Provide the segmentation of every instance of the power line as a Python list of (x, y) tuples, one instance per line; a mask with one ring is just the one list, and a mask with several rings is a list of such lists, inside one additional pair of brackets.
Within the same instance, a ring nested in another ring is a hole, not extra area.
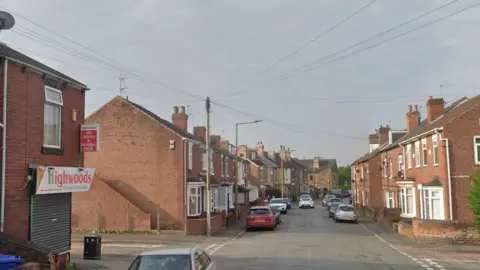
[[(353, 48), (357, 47), (370, 41), (393, 31), (406, 25), (418, 20), (435, 12), (461, 0), (455, 0), (450, 2), (411, 19), (405, 22), (373, 36), (364, 40), (349, 46), (339, 51), (316, 60), (315, 61), (305, 65), (303, 65), (289, 72), (280, 75), (278, 79), (272, 81), (268, 80), (260, 83), (255, 86), (260, 86), (272, 82), (279, 82), (301, 74), (308, 71), (304, 71), (300, 73), (285, 77), (287, 75), (294, 72), (313, 65), (324, 60), (326, 60), (349, 50)], [(449, 15), (441, 18), (422, 26), (396, 36), (394, 38), (388, 39), (380, 43), (376, 43), (364, 49), (355, 52), (341, 58), (337, 60), (331, 61), (331, 63), (341, 60), (349, 56), (374, 47), (382, 44), (399, 37), (415, 31), (434, 23), (464, 11), (470, 8), (474, 7), (479, 4), (476, 4), (458, 12)], [(253, 86), (243, 88), (230, 94), (229, 97), (235, 96), (243, 92), (248, 92), (249, 89), (256, 89), (254, 84)], [(330, 62), (325, 63), (329, 64)]]
[(359, 9), (354, 12), (341, 21), (336, 24), (323, 32), (319, 35), (315, 37), (315, 38), (304, 44), (295, 50), (277, 60), (274, 64), (267, 67), (266, 69), (256, 75), (258, 76), (268, 72), (279, 64), (297, 53), (316, 41), (322, 37), (326, 35), (349, 20), (353, 17), (361, 12), (377, 1), (378, 0), (373, 0)]

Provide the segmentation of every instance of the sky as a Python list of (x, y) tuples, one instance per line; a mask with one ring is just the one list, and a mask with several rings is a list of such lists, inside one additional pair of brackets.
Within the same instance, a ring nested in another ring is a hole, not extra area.
[(339, 165), (349, 164), (368, 150), (368, 134), (381, 125), (389, 125), (396, 130), (405, 129), (405, 115), (408, 105), (417, 104), (424, 113), (427, 96), (442, 97), (449, 103), (461, 97), (477, 95), (480, 82), (480, 41), (477, 28), (480, 22), (480, 5), (443, 19), (441, 18), (476, 4), (476, 0), (458, 0), (435, 12), (372, 39), (378, 35), (448, 3), (453, 0), (377, 0), (353, 16), (352, 15), (373, 0), (265, 0), (223, 1), (145, 0), (85, 1), (63, 0), (0, 0), (0, 9), (12, 12), (16, 20), (15, 28), (0, 32), (0, 41), (88, 85), (86, 109), (88, 115), (120, 93), (120, 76), (126, 76), (126, 96), (170, 121), (174, 105), (186, 106), (189, 114), (189, 129), (206, 124), (205, 97), (211, 97), (211, 132), (235, 143), (235, 123), (259, 120), (263, 122), (239, 127), (239, 143), (253, 147), (261, 140), (268, 150), (278, 150), (281, 145), (291, 149), (292, 156), (300, 158), (336, 158)]

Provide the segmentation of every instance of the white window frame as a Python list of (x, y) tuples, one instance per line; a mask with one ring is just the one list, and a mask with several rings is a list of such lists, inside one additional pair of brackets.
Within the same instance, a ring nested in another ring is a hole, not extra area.
[(387, 168), (387, 158), (384, 158), (383, 161), (383, 177), (386, 178), (387, 178), (388, 174), (387, 176), (388, 173)]
[(224, 157), (225, 158), (223, 154), (221, 154), (221, 176), (224, 177), (225, 175), (225, 171), (224, 173), (225, 167), (225, 161)]
[(210, 163), (211, 173), (213, 176), (214, 172), (214, 153), (213, 155), (214, 151), (212, 150), (210, 150)]
[[(59, 113), (59, 123), (58, 130), (59, 134), (58, 145), (53, 145), (45, 144), (45, 111), (44, 114), (44, 124), (43, 145), (44, 147), (61, 149), (62, 139), (62, 114), (64, 102), (63, 101), (63, 95), (62, 91), (59, 90), (48, 86), (45, 86), (44, 90), (45, 98), (44, 110), (45, 110), (45, 106), (50, 106), (54, 107), (59, 108), (60, 112)], [(49, 99), (47, 93), (49, 91), (51, 91), (60, 94), (60, 101)]]
[(365, 190), (362, 190), (362, 204), (363, 206), (367, 206), (367, 202), (365, 201), (367, 201), (366, 197), (367, 198)]
[(434, 166), (438, 166), (438, 138), (437, 134), (433, 135), (432, 136), (432, 148), (433, 164)]
[(229, 162), (230, 158), (228, 156), (225, 161), (225, 173), (226, 177), (229, 177)]
[(408, 144), (406, 147), (406, 154), (407, 164), (407, 168), (412, 168), (411, 151), (411, 144)]
[[(415, 188), (413, 187), (404, 187), (399, 190), (399, 203), (401, 210), (401, 217), (412, 218), (416, 216), (416, 207)], [(407, 212), (408, 208), (403, 204), (404, 198), (406, 203), (409, 196), (407, 194), (407, 189), (411, 189), (412, 191), (412, 196), (411, 194), (412, 200), (412, 213)]]
[(422, 148), (422, 159), (423, 167), (427, 167), (428, 163), (428, 157), (427, 142), (426, 138), (425, 138), (421, 140)]
[(480, 143), (477, 143), (476, 140), (479, 139), (480, 139), (480, 136), (475, 136), (473, 137), (474, 153), (474, 157), (475, 165), (480, 165), (480, 152), (478, 150), (478, 146), (480, 146)]
[[(202, 197), (201, 190), (202, 190), (200, 186), (188, 186), (188, 190), (187, 209), (187, 215), (190, 217), (200, 216), (202, 212)], [(192, 213), (190, 212), (191, 208), (191, 200), (190, 200), (192, 197), (195, 198), (196, 204), (197, 202), (196, 208), (194, 213)], [(196, 190), (196, 194), (192, 194), (192, 190)]]
[(402, 174), (404, 169), (404, 165), (403, 154), (401, 153), (399, 153), (397, 157), (398, 169), (399, 173), (401, 170)]
[[(445, 220), (443, 192), (443, 188), (439, 187), (427, 187), (423, 186), (422, 192), (423, 202), (423, 218), (433, 220), (432, 202), (435, 198), (440, 200), (440, 219), (434, 219), (437, 220)], [(431, 197), (431, 191), (436, 191), (440, 192), (440, 196), (436, 198)], [(427, 199), (430, 202), (428, 203), (429, 209), (429, 216), (427, 216), (427, 212), (426, 209), (427, 205), (426, 203)]]
[(193, 168), (193, 143), (189, 142), (188, 143), (188, 169), (191, 171)]
[(365, 177), (364, 168), (362, 164), (361, 169), (361, 178), (364, 179), (365, 179)]
[(202, 170), (205, 171), (207, 170), (207, 164), (206, 157), (206, 153), (204, 153), (206, 152), (202, 153)]
[(389, 178), (391, 179), (393, 176), (393, 167), (392, 158), (389, 158)]
[(256, 152), (252, 151), (250, 155), (252, 160), (256, 159)]
[(421, 166), (421, 161), (420, 146), (420, 142), (418, 141), (416, 141), (414, 145), (415, 149), (415, 155), (414, 160), (415, 158), (415, 164), (416, 168), (422, 167)]
[[(228, 200), (227, 201), (228, 195), (228, 187), (220, 187), (216, 190), (218, 190), (218, 196), (217, 200), (218, 200), (217, 210), (224, 211), (228, 211), (228, 204), (227, 206)], [(223, 197), (224, 201), (224, 203), (219, 202), (223, 199), (220, 197)]]
[(389, 191), (385, 191), (385, 206), (388, 208), (395, 208), (394, 193), (395, 192)]

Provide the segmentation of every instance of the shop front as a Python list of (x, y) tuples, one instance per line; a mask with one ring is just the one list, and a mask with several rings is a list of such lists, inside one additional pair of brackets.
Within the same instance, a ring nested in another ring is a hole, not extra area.
[(33, 181), (30, 199), (30, 241), (47, 248), (53, 253), (58, 255), (64, 259), (61, 260), (68, 260), (68, 256), (71, 246), (71, 224), (72, 202), (72, 192), (85, 192), (89, 191), (94, 178), (95, 169), (90, 168), (68, 167), (61, 167), (34, 165), (30, 165), (29, 171), (29, 175)]

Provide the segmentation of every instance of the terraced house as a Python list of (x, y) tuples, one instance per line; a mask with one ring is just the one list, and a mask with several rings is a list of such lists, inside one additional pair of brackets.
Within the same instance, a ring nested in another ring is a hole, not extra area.
[[(352, 180), (355, 184), (357, 208), (365, 208), (374, 215), (382, 218), (390, 215), (388, 223), (397, 218), (394, 213), (398, 212), (398, 218), (410, 221), (399, 226), (399, 232), (412, 237), (425, 237), (438, 238), (441, 233), (443, 237), (464, 239), (468, 235), (469, 241), (480, 241), (480, 236), (474, 233), (473, 224), (473, 214), (470, 208), (467, 196), (471, 183), (470, 179), (472, 172), (480, 166), (480, 96), (469, 98), (462, 98), (446, 106), (444, 99), (429, 97), (426, 103), (426, 118), (422, 120), (417, 106), (409, 105), (406, 115), (406, 130), (389, 133), (388, 143), (384, 143), (380, 135), (379, 146), (351, 164), (353, 168)], [(364, 194), (368, 194), (367, 199)]]

